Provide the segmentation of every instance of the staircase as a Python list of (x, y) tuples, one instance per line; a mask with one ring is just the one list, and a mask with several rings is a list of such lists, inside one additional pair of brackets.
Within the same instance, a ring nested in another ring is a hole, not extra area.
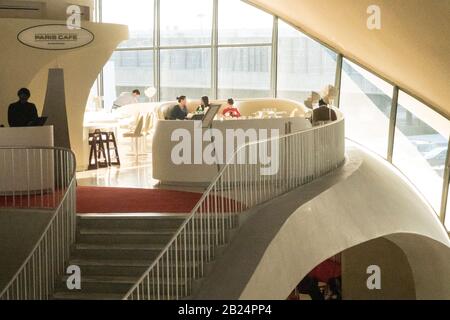
[(140, 278), (165, 247), (186, 218), (186, 215), (162, 214), (147, 214), (134, 216), (96, 215), (80, 215), (77, 219), (77, 233), (76, 242), (72, 250), (69, 265), (79, 266), (81, 270), (81, 290), (69, 290), (66, 285), (67, 275), (60, 277), (56, 284), (53, 299), (62, 300), (111, 300), (122, 299), (127, 292)]

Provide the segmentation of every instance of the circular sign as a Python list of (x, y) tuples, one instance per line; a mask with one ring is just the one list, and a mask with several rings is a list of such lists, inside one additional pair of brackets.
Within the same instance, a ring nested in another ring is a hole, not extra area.
[(90, 44), (94, 39), (94, 34), (88, 30), (83, 28), (75, 29), (69, 29), (65, 24), (50, 24), (48, 25), (41, 25), (28, 28), (20, 32), (17, 37), (20, 42), (25, 45), (33, 48), (47, 50), (67, 50), (79, 48)]

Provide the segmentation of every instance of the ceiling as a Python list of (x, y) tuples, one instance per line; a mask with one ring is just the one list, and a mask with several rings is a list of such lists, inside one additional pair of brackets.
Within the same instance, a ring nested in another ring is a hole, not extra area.
[[(415, 96), (450, 120), (450, 0), (275, 0), (248, 0), (252, 3), (274, 14), (298, 27), (314, 38), (318, 39), (350, 59), (355, 61)], [(370, 5), (378, 5), (381, 10), (381, 30), (369, 30), (367, 23), (369, 16), (367, 10)]]

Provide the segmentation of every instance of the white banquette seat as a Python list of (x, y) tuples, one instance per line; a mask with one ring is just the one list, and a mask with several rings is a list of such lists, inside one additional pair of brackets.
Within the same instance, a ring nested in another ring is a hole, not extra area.
[[(172, 136), (176, 129), (184, 129), (191, 137), (195, 136), (195, 130), (204, 130), (195, 126), (194, 121), (180, 121), (166, 120), (168, 110), (177, 103), (173, 101), (156, 104), (153, 109), (157, 120), (154, 132), (152, 146), (153, 178), (165, 184), (186, 185), (207, 185), (215, 178), (222, 166), (217, 164), (192, 164), (193, 162), (186, 164), (175, 164), (172, 158), (172, 152), (180, 141), (172, 141)], [(269, 99), (236, 100), (235, 105), (239, 110), (242, 116), (240, 120), (226, 120), (220, 119), (213, 121), (213, 128), (220, 131), (225, 137), (227, 129), (238, 130), (259, 129), (276, 130), (282, 135), (305, 130), (311, 128), (311, 122), (305, 117), (309, 110), (305, 106), (292, 100), (267, 98)], [(279, 116), (275, 118), (259, 118), (254, 115), (265, 109), (276, 110)], [(199, 100), (188, 101), (188, 111), (193, 113), (200, 103)], [(211, 101), (212, 104), (221, 104), (223, 109), (226, 105), (226, 101), (225, 100)], [(191, 154), (194, 155), (195, 141), (192, 137), (191, 146)], [(203, 142), (204, 149), (210, 142)]]

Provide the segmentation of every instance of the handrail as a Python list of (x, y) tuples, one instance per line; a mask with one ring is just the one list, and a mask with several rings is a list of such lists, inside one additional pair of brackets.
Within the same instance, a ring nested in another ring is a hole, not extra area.
[[(69, 149), (54, 147), (0, 147), (0, 153), (10, 151), (21, 151), (26, 153), (27, 157), (26, 162), (28, 167), (29, 155), (28, 150), (39, 150), (42, 160), (42, 151), (47, 151), (46, 155), (51, 164), (47, 173), (51, 175), (52, 181), (58, 190), (53, 190), (54, 193), (64, 192), (51, 218), (44, 231), (24, 262), (0, 294), (0, 300), (41, 299), (48, 299), (52, 292), (56, 276), (64, 267), (69, 257), (70, 247), (74, 242), (75, 238), (76, 219), (75, 208), (76, 178), (76, 158), (73, 152)], [(23, 209), (28, 210), (37, 209), (29, 207)], [(38, 194), (43, 195), (43, 189)]]
[[(237, 226), (237, 214), (309, 182), (335, 169), (342, 164), (345, 158), (345, 121), (343, 117), (337, 121), (307, 130), (279, 137), (271, 138), (243, 145), (236, 151), (209, 186), (199, 201), (173, 237), (138, 281), (127, 293), (123, 299), (148, 299), (177, 299), (188, 296), (192, 291), (192, 281), (204, 275), (204, 265), (213, 259), (216, 248), (227, 243), (229, 230)], [(263, 176), (258, 170), (259, 163), (249, 165), (235, 164), (241, 157), (247, 155), (246, 151), (253, 152), (257, 146), (269, 149), (266, 144), (278, 141), (280, 159), (280, 168), (275, 176)]]

